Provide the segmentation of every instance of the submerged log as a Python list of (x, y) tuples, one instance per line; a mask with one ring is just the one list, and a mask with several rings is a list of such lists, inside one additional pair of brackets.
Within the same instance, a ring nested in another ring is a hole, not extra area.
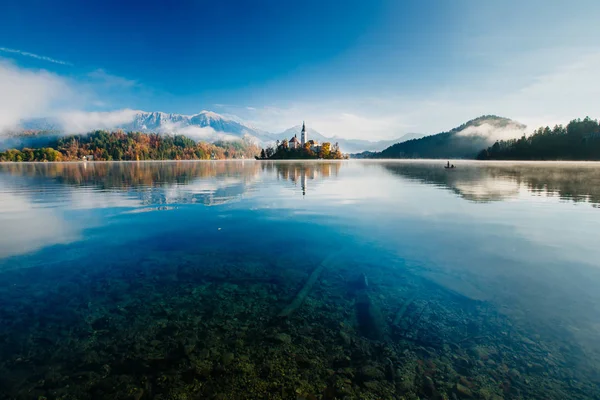
[(298, 293), (292, 302), (279, 313), (278, 316), (284, 318), (289, 317), (294, 311), (300, 307), (310, 292), (315, 283), (319, 278), (322, 272), (326, 267), (332, 263), (335, 258), (341, 253), (341, 250), (333, 253), (326, 257), (313, 271), (304, 285)]
[(398, 311), (393, 321), (393, 326), (397, 326), (399, 325), (407, 310), (409, 306), (413, 303), (417, 296), (417, 294), (413, 293), (402, 305)]
[(381, 311), (371, 300), (370, 295), (365, 291), (360, 292), (357, 296), (356, 305), (357, 318), (359, 331), (361, 334), (369, 339), (376, 340), (384, 340), (384, 320)]

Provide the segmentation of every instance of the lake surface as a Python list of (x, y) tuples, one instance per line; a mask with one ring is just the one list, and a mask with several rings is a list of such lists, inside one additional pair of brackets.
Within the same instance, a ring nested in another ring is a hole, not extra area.
[(238, 162), (211, 162), (0, 164), (0, 399), (463, 399), (600, 399), (600, 163), (456, 163), (456, 170), (445, 170), (442, 162)]

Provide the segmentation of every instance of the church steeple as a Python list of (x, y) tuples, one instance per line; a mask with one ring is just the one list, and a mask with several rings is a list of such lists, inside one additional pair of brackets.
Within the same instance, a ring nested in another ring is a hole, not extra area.
[(308, 139), (307, 138), (305, 126), (304, 120), (303, 123), (301, 133), (301, 145), (303, 148), (306, 142), (307, 144)]

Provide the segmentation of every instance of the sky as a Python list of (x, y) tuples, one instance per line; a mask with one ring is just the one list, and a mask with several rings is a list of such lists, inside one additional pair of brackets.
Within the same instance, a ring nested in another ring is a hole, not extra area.
[(0, 130), (10, 129), (25, 118), (59, 116), (62, 120), (89, 126), (98, 120), (119, 121), (130, 117), (132, 110), (193, 114), (205, 109), (239, 118), (254, 126), (275, 133), (306, 121), (308, 126), (326, 135), (375, 140), (395, 138), (413, 132), (430, 134), (445, 131), (483, 114), (494, 114), (514, 119), (532, 128), (566, 122), (579, 117), (597, 118), (600, 110), (600, 23), (600, 2), (593, 0), (564, 1), (517, 0), (495, 1), (458, 0), (372, 1), (339, 0), (299, 1), (260, 0), (254, 1), (124, 1), (6, 0), (0, 14)]

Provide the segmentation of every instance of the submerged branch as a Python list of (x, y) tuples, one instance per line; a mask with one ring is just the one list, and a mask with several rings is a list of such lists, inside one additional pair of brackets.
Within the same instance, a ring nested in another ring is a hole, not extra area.
[(315, 283), (319, 278), (323, 270), (340, 254), (342, 250), (340, 250), (330, 254), (315, 268), (306, 282), (302, 288), (298, 293), (292, 302), (278, 314), (278, 317), (289, 317), (296, 309), (300, 307), (310, 292), (312, 288)]
[(415, 300), (417, 296), (417, 293), (413, 293), (402, 305), (398, 311), (393, 321), (393, 325), (395, 326), (399, 325), (399, 324), (406, 312), (408, 308)]

